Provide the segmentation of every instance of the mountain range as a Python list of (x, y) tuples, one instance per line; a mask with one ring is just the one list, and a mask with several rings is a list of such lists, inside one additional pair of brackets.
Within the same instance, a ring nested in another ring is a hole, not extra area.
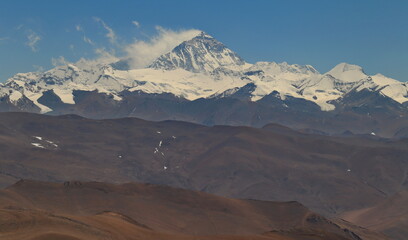
[(344, 63), (340, 63), (327, 73), (320, 73), (312, 66), (283, 63), (267, 62), (248, 63), (236, 53), (205, 32), (197, 32), (196, 36), (181, 43), (169, 52), (163, 54), (143, 68), (132, 69), (132, 58), (104, 64), (93, 61), (80, 60), (76, 63), (65, 64), (44, 72), (19, 73), (0, 85), (0, 111), (23, 111), (55, 115), (64, 114), (76, 114), (91, 118), (106, 118), (137, 117), (149, 120), (180, 120), (209, 125), (243, 125), (261, 127), (269, 123), (278, 123), (297, 129), (301, 129), (328, 134), (337, 134), (348, 132), (363, 134), (374, 134), (386, 137), (408, 137), (408, 84), (379, 74), (368, 76), (360, 66)]

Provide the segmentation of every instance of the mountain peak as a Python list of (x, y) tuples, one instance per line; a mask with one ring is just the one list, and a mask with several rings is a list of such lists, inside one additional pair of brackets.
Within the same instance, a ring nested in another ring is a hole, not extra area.
[(202, 38), (213, 39), (215, 38), (203, 31), (200, 31), (198, 35), (197, 35), (192, 39), (197, 38)]
[(357, 65), (347, 63), (343, 62), (344, 63), (340, 63), (333, 68), (334, 69), (336, 69), (344, 72), (349, 71), (363, 71), (362, 67)]
[(162, 55), (151, 64), (149, 68), (172, 70), (177, 68), (181, 68), (191, 72), (211, 72), (220, 67), (232, 67), (241, 66), (245, 64), (244, 60), (234, 52), (228, 48), (223, 44), (205, 32), (201, 31), (198, 35), (191, 39), (183, 42), (168, 53)]
[(369, 76), (364, 73), (364, 71), (361, 66), (345, 63), (340, 63), (328, 72), (326, 74), (331, 76), (339, 80), (341, 80), (345, 82), (356, 82), (360, 80), (364, 79), (368, 77)]
[(388, 77), (382, 74), (378, 73), (375, 75), (371, 76), (373, 82), (378, 85), (381, 86), (383, 86), (395, 84), (399, 84), (402, 82), (398, 82), (400, 81)]

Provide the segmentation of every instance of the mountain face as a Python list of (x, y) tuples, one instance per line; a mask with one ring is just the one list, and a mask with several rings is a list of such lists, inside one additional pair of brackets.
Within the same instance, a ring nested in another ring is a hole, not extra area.
[(246, 64), (245, 61), (234, 52), (208, 34), (201, 32), (199, 35), (190, 40), (184, 42), (179, 45), (170, 52), (161, 56), (148, 67), (157, 69), (172, 70), (181, 68), (191, 72), (211, 72), (218, 68), (234, 68), (242, 66)]
[[(74, 64), (66, 64), (42, 73), (18, 73), (0, 86), (0, 111), (23, 111), (52, 114), (68, 114), (73, 113), (93, 118), (112, 118), (133, 116), (151, 120), (175, 119), (211, 125), (216, 124), (260, 126), (273, 122), (299, 129), (303, 128), (314, 129), (332, 134), (347, 131), (359, 133), (368, 133), (375, 132), (380, 136), (393, 137), (408, 127), (408, 85), (380, 74), (372, 76), (366, 74), (361, 67), (342, 62), (324, 75), (309, 65), (268, 62), (247, 63), (234, 52), (208, 34), (202, 32), (191, 39), (183, 42), (169, 52), (164, 54), (143, 69), (130, 69), (125, 59), (111, 64), (102, 64), (82, 60)], [(387, 116), (375, 115), (378, 109), (387, 109)], [(343, 126), (336, 124), (339, 118), (346, 122)]]

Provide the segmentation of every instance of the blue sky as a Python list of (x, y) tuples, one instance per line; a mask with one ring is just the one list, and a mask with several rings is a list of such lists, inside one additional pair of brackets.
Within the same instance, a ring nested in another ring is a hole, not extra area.
[(382, 73), (387, 76), (403, 81), (408, 81), (408, 1), (402, 0), (387, 1), (383, 0), (297, 0), (219, 1), (175, 1), (166, 0), (126, 1), (90, 0), (84, 1), (44, 0), (34, 1), (2, 0), (0, 4), (0, 82), (17, 73), (52, 68), (52, 59), (62, 59), (74, 62), (82, 58), (94, 59), (101, 51), (120, 56), (128, 54), (124, 49), (136, 41), (149, 42), (150, 37), (158, 35), (157, 27), (178, 32), (182, 30), (195, 29), (204, 30), (225, 44), (250, 63), (258, 61), (271, 61), (313, 65), (319, 72), (326, 72), (340, 62), (346, 62), (362, 66), (368, 74)]

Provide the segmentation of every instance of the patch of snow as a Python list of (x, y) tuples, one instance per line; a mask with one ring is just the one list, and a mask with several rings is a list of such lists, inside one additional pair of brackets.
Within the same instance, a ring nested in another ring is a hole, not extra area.
[(45, 149), (45, 147), (39, 143), (32, 143), (30, 144), (36, 147)]
[(114, 100), (117, 101), (121, 101), (122, 99), (122, 98), (115, 94), (110, 94), (112, 95)]
[(248, 83), (248, 80), (242, 80), (235, 76), (225, 75), (217, 75), (217, 76), (206, 73), (195, 73), (187, 71), (183, 69), (166, 70), (156, 69), (134, 69), (136, 70), (124, 71), (120, 71), (116, 72), (116, 75), (124, 79), (136, 79), (138, 80), (126, 84), (134, 86), (128, 89), (131, 92), (140, 90), (146, 93), (172, 93), (176, 96), (182, 97), (190, 100), (194, 100), (200, 98), (206, 98), (211, 96), (218, 92), (222, 92), (231, 88), (232, 87), (241, 87)]
[(53, 142), (49, 140), (47, 140), (45, 141), (55, 147), (58, 147), (58, 145)]
[(52, 111), (52, 109), (42, 104), (37, 101), (42, 95), (42, 93), (30, 93), (30, 92), (25, 94), (28, 99), (29, 99), (36, 105), (40, 108), (40, 112), (42, 113), (46, 113)]
[(408, 86), (403, 84), (404, 83), (397, 83), (395, 84), (391, 84), (384, 87), (381, 91), (384, 95), (391, 98), (396, 101), (400, 103), (403, 103), (408, 101)]
[(373, 82), (380, 86), (383, 86), (395, 84), (399, 84), (402, 83), (394, 79), (390, 78), (378, 73), (378, 74), (371, 76)]
[(23, 94), (18, 91), (13, 91), (9, 96), (9, 98), (11, 102), (15, 103), (20, 99), (22, 98)]
[(56, 88), (52, 90), (54, 91), (54, 93), (60, 98), (63, 103), (71, 104), (75, 104), (72, 88), (71, 90), (67, 89), (60, 89)]
[(34, 136), (32, 137), (40, 141), (44, 141), (49, 144), (56, 148), (58, 147), (58, 145), (52, 141), (44, 139), (43, 137), (39, 136)]

